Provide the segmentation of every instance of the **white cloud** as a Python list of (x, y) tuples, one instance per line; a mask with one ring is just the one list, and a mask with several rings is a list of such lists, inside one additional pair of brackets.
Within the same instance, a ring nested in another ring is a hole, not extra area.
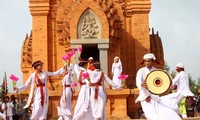
[(200, 72), (199, 72), (198, 68), (200, 68), (199, 60), (200, 58), (200, 46), (199, 48), (200, 42), (200, 29), (199, 31), (200, 23), (200, 13), (199, 15), (200, 7), (199, 8), (200, 1), (198, 0), (194, 0), (190, 1), (186, 0), (152, 0), (152, 9), (150, 13), (150, 26), (156, 28), (154, 29), (158, 30), (163, 43), (165, 56), (165, 59), (172, 69), (174, 69), (174, 67), (178, 62), (182, 62), (184, 63), (186, 67), (186, 71), (192, 75), (195, 79), (200, 76)]

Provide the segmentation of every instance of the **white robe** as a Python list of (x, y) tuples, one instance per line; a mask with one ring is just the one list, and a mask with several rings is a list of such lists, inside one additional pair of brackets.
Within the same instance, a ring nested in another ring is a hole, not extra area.
[[(105, 88), (104, 87), (104, 80), (110, 85), (115, 88), (119, 88), (121, 86), (119, 86), (109, 79), (107, 75), (104, 74), (102, 81), (101, 86), (99, 86), (98, 93), (98, 99), (96, 99), (94, 98), (95, 94), (95, 86), (91, 86), (91, 94), (90, 98), (92, 110), (93, 115), (93, 119), (96, 120), (106, 120), (106, 110), (105, 112), (106, 105), (106, 101), (107, 97)], [(95, 83), (98, 82), (101, 76), (102, 71), (95, 69), (97, 70), (91, 71), (90, 72), (90, 81), (91, 83)]]
[(119, 79), (118, 78), (122, 72), (122, 67), (121, 62), (117, 62), (119, 63), (114, 63), (112, 64), (112, 68), (113, 80), (112, 81), (116, 84), (120, 86), (121, 86), (121, 80)]
[(60, 100), (59, 104), (60, 102), (60, 104), (57, 109), (58, 109), (58, 113), (59, 119), (57, 120), (72, 120), (72, 88), (70, 87), (65, 87), (65, 85), (71, 85), (73, 77), (73, 66), (71, 63), (70, 66), (66, 69), (68, 70), (68, 74), (64, 76), (64, 78), (62, 80), (62, 84), (63, 88), (62, 93)]
[[(47, 86), (47, 76), (56, 76), (63, 73), (66, 70), (63, 68), (59, 69), (58, 71), (54, 72), (48, 72), (46, 71), (39, 73), (39, 77), (42, 83), (46, 84), (45, 85), (43, 88), (44, 96), (44, 104), (42, 108), (41, 101), (40, 87), (36, 87), (34, 92), (34, 86), (35, 83), (38, 84), (35, 78), (35, 76), (36, 72), (32, 73), (29, 77), (25, 84), (19, 87), (18, 88), (18, 92), (20, 92), (24, 90), (30, 86), (31, 85), (28, 101), (30, 101), (32, 98), (33, 97), (32, 111), (32, 113), (30, 119), (33, 120), (43, 120), (47, 118), (48, 107), (49, 99), (48, 91)], [(33, 96), (33, 92), (34, 94), (34, 98)]]
[(0, 112), (0, 118), (5, 118), (5, 115), (4, 114)]
[[(14, 120), (12, 118), (13, 114), (12, 110), (14, 106), (12, 102), (8, 102), (7, 104), (6, 102), (6, 106), (4, 102), (2, 105), (2, 110), (4, 110), (4, 115), (6, 111), (5, 110), (7, 107), (7, 115), (9, 118), (9, 120)], [(3, 119), (6, 120), (6, 118)]]
[[(90, 94), (89, 81), (87, 79), (83, 79), (83, 76), (82, 78), (82, 82), (87, 84), (85, 85), (80, 86), (79, 94), (77, 100), (77, 101), (74, 112), (73, 120), (93, 120), (92, 117), (92, 112), (91, 107), (89, 103), (90, 103), (89, 98)], [(77, 79), (79, 79), (79, 78), (81, 71), (85, 71), (87, 70), (83, 68), (78, 66), (79, 65), (75, 64), (74, 69), (74, 70), (77, 75)]]
[[(149, 91), (141, 86), (142, 83), (145, 79), (148, 74), (152, 71), (156, 69), (157, 68), (153, 67), (150, 69), (146, 68), (148, 67), (144, 67), (140, 69), (139, 69), (137, 73), (136, 80), (136, 84), (139, 90), (139, 95), (137, 99), (136, 98), (136, 102), (140, 101), (142, 108), (144, 112), (145, 116), (147, 119), (148, 120), (181, 120), (181, 119), (177, 113), (173, 110), (166, 106), (160, 101), (160, 97), (156, 95), (151, 94)], [(151, 101), (150, 102), (146, 102), (145, 99), (149, 96), (151, 97)]]
[(189, 96), (194, 96), (194, 95), (190, 90), (189, 86), (189, 82), (187, 74), (183, 71), (182, 71), (171, 81), (173, 82), (172, 85), (177, 85), (177, 91), (174, 93), (168, 94), (170, 95), (162, 96), (161, 98), (162, 102), (166, 105), (173, 109), (179, 114), (181, 114), (179, 109), (178, 105), (183, 98)]

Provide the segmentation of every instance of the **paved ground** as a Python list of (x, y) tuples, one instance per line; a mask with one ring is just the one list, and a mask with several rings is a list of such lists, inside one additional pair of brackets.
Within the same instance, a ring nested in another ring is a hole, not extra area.
[[(147, 120), (145, 119), (122, 119), (116, 118), (112, 118), (110, 119), (106, 119), (109, 120)], [(184, 120), (200, 120), (200, 117), (197, 118), (196, 116), (195, 118), (191, 118), (183, 119)], [(53, 120), (58, 120), (56, 119), (50, 119)]]

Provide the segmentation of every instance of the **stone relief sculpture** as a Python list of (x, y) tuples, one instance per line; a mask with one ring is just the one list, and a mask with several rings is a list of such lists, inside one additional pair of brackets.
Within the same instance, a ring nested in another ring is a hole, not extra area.
[(94, 16), (88, 11), (88, 12), (85, 16), (82, 21), (83, 22), (82, 25), (81, 30), (81, 34), (82, 38), (98, 38), (99, 34), (99, 27)]
[(31, 34), (28, 38), (28, 33), (26, 36), (25, 40), (23, 44), (22, 51), (22, 59), (21, 64), (24, 65), (31, 65), (32, 63), (32, 31)]

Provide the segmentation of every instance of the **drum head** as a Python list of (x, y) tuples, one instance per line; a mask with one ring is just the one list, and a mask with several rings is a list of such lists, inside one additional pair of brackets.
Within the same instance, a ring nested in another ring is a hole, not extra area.
[(169, 88), (172, 82), (170, 77), (165, 71), (161, 70), (155, 70), (151, 72), (147, 75), (146, 80), (146, 82), (148, 89), (152, 94), (159, 95), (165, 93)]

